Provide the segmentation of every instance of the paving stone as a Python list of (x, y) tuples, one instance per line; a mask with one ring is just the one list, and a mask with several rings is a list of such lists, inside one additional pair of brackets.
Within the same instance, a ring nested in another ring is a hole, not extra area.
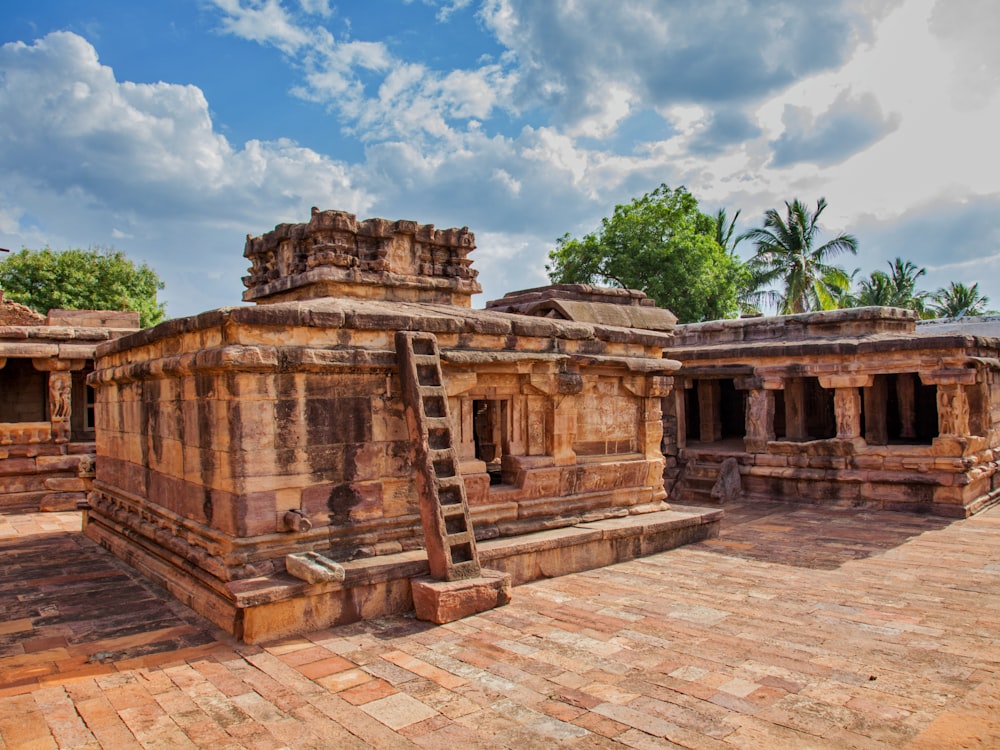
[[(428, 747), (685, 747), (694, 748), (909, 747), (1000, 747), (1000, 507), (949, 524), (899, 513), (864, 513), (762, 504), (734, 507), (721, 535), (752, 546), (735, 548), (702, 543), (616, 566), (517, 587), (510, 605), (439, 628), (404, 618), (385, 618), (254, 647), (237, 644), (79, 535), (79, 518), (44, 532), (32, 515), (0, 516), (0, 526), (19, 531), (0, 543), (0, 640), (0, 747), (399, 748)], [(11, 577), (9, 552), (22, 573)], [(88, 596), (101, 605), (88, 612)], [(62, 647), (39, 639), (65, 639)]]
[(428, 719), (436, 715), (435, 711), (419, 701), (404, 693), (398, 693), (363, 704), (361, 709), (391, 728), (397, 730), (409, 725)]

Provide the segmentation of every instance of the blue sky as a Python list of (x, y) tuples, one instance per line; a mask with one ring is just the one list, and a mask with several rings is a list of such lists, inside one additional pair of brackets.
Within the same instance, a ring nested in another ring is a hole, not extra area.
[(688, 187), (707, 212), (740, 210), (740, 229), (757, 225), (766, 209), (826, 197), (825, 232), (851, 231), (860, 241), (859, 255), (844, 262), (865, 275), (899, 256), (926, 267), (925, 289), (975, 281), (1000, 309), (1000, 149), (996, 144), (1000, 105), (1000, 10), (995, 0), (746, 0), (374, 0), (337, 3), (332, 0), (14, 0), (0, 4), (0, 247), (113, 246), (151, 265), (165, 281), (169, 315), (180, 316), (241, 302), (244, 236), (268, 231), (278, 223), (308, 220), (310, 206), (473, 229), (479, 247), (473, 255), (484, 289), (477, 306), (508, 291), (546, 284), (544, 265), (557, 237), (594, 231), (614, 207), (663, 184)]

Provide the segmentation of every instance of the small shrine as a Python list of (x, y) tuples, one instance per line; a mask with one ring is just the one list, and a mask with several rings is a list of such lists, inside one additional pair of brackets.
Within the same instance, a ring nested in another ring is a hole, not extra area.
[(85, 504), (94, 474), (95, 443), (94, 424), (94, 392), (86, 384), (98, 344), (139, 329), (138, 313), (107, 311), (50, 310), (45, 317), (18, 303), (5, 300), (0, 290), (0, 510), (72, 511)]
[[(476, 242), (467, 228), (440, 230), (411, 221), (359, 220), (350, 213), (314, 210), (310, 220), (247, 239), (246, 306), (220, 309), (159, 325), (101, 346), (90, 382), (96, 390), (97, 470), (85, 532), (227, 631), (250, 642), (416, 608), (417, 617), (441, 623), (506, 603), (517, 583), (610, 564), (716, 535), (722, 511), (670, 507), (664, 482), (662, 402), (671, 395), (680, 361), (662, 356), (673, 340), (674, 316), (651, 306), (641, 294), (591, 289), (531, 290), (486, 310), (471, 309), (471, 296), (481, 290), (469, 256)], [(544, 298), (552, 314), (534, 318), (511, 307)]]

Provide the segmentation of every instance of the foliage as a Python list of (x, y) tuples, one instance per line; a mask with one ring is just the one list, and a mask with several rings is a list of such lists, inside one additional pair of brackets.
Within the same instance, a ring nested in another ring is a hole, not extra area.
[(612, 217), (603, 219), (600, 231), (577, 239), (564, 235), (549, 256), (550, 264), (547, 268), (551, 280), (556, 283), (586, 283), (611, 285), (642, 290), (660, 306), (670, 309), (682, 323), (729, 317), (738, 310), (737, 291), (746, 281), (746, 273), (739, 259), (716, 241), (718, 221), (698, 211), (698, 201), (683, 187), (672, 190), (665, 184), (626, 205), (616, 206)]
[(959, 318), (969, 316), (979, 316), (994, 312), (985, 308), (990, 298), (979, 293), (977, 282), (968, 287), (961, 283), (951, 282), (948, 287), (940, 289), (932, 295), (932, 303), (929, 308), (940, 317), (950, 317)]
[(744, 239), (744, 235), (735, 235), (735, 226), (741, 212), (740, 209), (736, 211), (731, 220), (729, 219), (725, 208), (720, 208), (715, 217), (715, 240), (729, 255), (734, 255), (738, 244)]
[(910, 261), (904, 261), (898, 257), (889, 264), (890, 274), (877, 270), (871, 273), (868, 279), (862, 279), (859, 283), (858, 294), (848, 295), (843, 306), (888, 306), (914, 310), (922, 317), (928, 317), (931, 313), (926, 307), (931, 294), (917, 289), (917, 280), (926, 274), (926, 269), (918, 267)]
[[(815, 246), (819, 230), (818, 221), (827, 204), (824, 198), (819, 198), (815, 212), (811, 212), (801, 201), (786, 202), (787, 215), (784, 219), (776, 209), (766, 211), (762, 227), (750, 231), (744, 237), (756, 243), (756, 254), (748, 264), (752, 279), (748, 299), (757, 304), (775, 304), (780, 314), (798, 313), (815, 310), (836, 308), (839, 301), (850, 287), (850, 276), (839, 266), (831, 265), (829, 261), (844, 253), (857, 254), (857, 240), (851, 234), (842, 234), (820, 246)], [(780, 290), (770, 289), (773, 284), (779, 285)]]
[(157, 303), (157, 292), (165, 287), (155, 272), (144, 263), (138, 266), (119, 250), (71, 249), (59, 252), (46, 248), (39, 251), (24, 249), (0, 260), (0, 284), (7, 298), (26, 305), (44, 314), (50, 309), (85, 309), (126, 310), (139, 312), (141, 325), (145, 327), (162, 321), (165, 316), (165, 303)]

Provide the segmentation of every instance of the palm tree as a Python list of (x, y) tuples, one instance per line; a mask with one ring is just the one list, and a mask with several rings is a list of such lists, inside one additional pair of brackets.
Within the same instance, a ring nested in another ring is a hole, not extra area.
[(932, 295), (933, 303), (929, 308), (940, 317), (950, 317), (959, 318), (967, 316), (978, 316), (991, 313), (985, 307), (989, 301), (988, 297), (979, 293), (978, 288), (978, 283), (974, 283), (970, 288), (961, 283), (951, 282), (948, 287), (940, 289)]
[(879, 306), (896, 306), (896, 291), (890, 277), (882, 271), (874, 271), (868, 279), (862, 279), (859, 283), (859, 291), (857, 295), (850, 298), (852, 307)]
[[(758, 301), (776, 304), (779, 314), (798, 313), (814, 310), (833, 309), (850, 285), (850, 277), (843, 268), (829, 264), (830, 260), (844, 253), (857, 254), (857, 239), (849, 234), (842, 234), (818, 247), (813, 247), (819, 230), (818, 219), (827, 206), (825, 198), (819, 198), (815, 212), (810, 212), (804, 203), (796, 199), (791, 203), (786, 202), (787, 218), (783, 218), (774, 208), (766, 211), (763, 227), (748, 232), (745, 237), (755, 242), (757, 251), (749, 263), (754, 285), (751, 297)], [(779, 292), (765, 288), (776, 283), (782, 288)]]
[(910, 261), (904, 261), (898, 257), (888, 264), (891, 272), (873, 271), (867, 279), (861, 279), (857, 295), (847, 295), (844, 306), (889, 306), (915, 310), (922, 317), (927, 316), (926, 304), (930, 294), (924, 291), (918, 291), (916, 287), (918, 279), (926, 274), (926, 269), (918, 267)]
[(715, 228), (715, 241), (739, 266), (739, 278), (737, 284), (737, 302), (739, 306), (740, 313), (746, 315), (759, 315), (758, 300), (754, 298), (754, 293), (758, 286), (753, 275), (752, 268), (739, 259), (736, 252), (736, 247), (748, 235), (735, 233), (736, 223), (741, 212), (737, 210), (730, 221), (725, 208), (719, 208), (714, 218)]
[(728, 219), (726, 209), (721, 207), (717, 212), (715, 218), (715, 240), (730, 256), (735, 255), (736, 246), (745, 238), (745, 235), (734, 235), (736, 222), (739, 216), (741, 211), (737, 210), (731, 220)]

